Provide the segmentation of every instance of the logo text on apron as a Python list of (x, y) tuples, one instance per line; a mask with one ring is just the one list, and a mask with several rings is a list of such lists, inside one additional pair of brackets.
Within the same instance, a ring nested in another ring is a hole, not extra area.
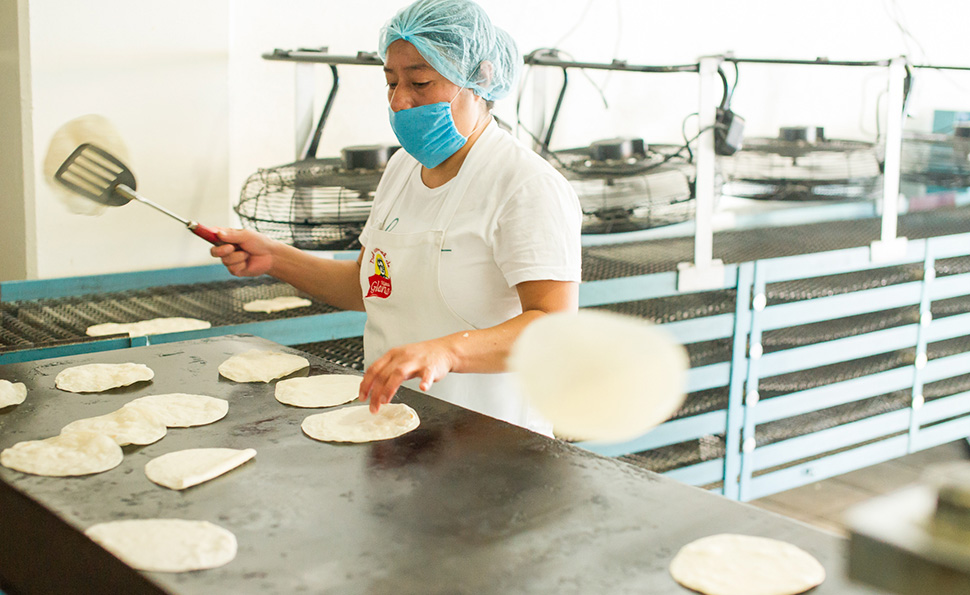
[(385, 253), (379, 249), (374, 249), (369, 262), (374, 264), (375, 274), (368, 278), (369, 284), (368, 292), (365, 297), (371, 297), (386, 298), (390, 296), (392, 289), (389, 268), (390, 261)]

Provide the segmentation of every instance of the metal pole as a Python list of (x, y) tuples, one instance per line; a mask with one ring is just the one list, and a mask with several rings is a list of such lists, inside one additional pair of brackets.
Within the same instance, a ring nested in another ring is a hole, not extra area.
[(872, 243), (872, 261), (882, 262), (894, 260), (906, 253), (906, 238), (897, 238), (898, 209), (900, 192), (900, 167), (902, 140), (902, 129), (905, 116), (903, 112), (904, 105), (905, 57), (891, 59), (889, 66), (889, 82), (887, 108), (887, 128), (885, 144), (885, 155), (883, 184), (881, 236), (879, 241)]
[(697, 142), (695, 192), (695, 230), (694, 263), (678, 263), (678, 291), (695, 291), (718, 288), (724, 285), (724, 267), (720, 260), (713, 259), (713, 215), (715, 192), (715, 167), (714, 130), (718, 92), (720, 88), (718, 73), (718, 67), (723, 57), (702, 57), (699, 62), (699, 104), (698, 111), (700, 131)]
[(720, 58), (706, 57), (700, 59), (699, 104), (698, 108), (700, 135), (697, 142), (696, 159), (696, 222), (694, 262), (696, 267), (703, 269), (710, 265), (713, 254), (713, 235), (712, 222), (714, 198), (715, 158), (713, 127), (716, 121), (716, 106), (714, 85)]
[(295, 136), (295, 159), (302, 159), (306, 150), (307, 144), (313, 131), (314, 121), (314, 104), (315, 88), (314, 65), (310, 63), (296, 63), (294, 68), (295, 76), (295, 86), (294, 97), (295, 105), (294, 114)]

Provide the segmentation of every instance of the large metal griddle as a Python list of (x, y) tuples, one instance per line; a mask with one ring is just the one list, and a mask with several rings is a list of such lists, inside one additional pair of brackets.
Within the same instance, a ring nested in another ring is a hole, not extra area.
[[(300, 422), (317, 411), (284, 406), (273, 399), (274, 384), (238, 384), (219, 377), (216, 367), (229, 356), (254, 348), (292, 350), (249, 335), (214, 338), (0, 366), (0, 378), (27, 384), (27, 402), (0, 411), (0, 449), (22, 440), (49, 437), (73, 419), (106, 413), (139, 396), (171, 392), (206, 394), (230, 400), (228, 417), (209, 426), (171, 430), (159, 443), (126, 449), (123, 464), (105, 473), (77, 478), (36, 477), (0, 467), (0, 585), (12, 595), (20, 593), (530, 593), (689, 593), (670, 578), (666, 567), (681, 545), (720, 531), (768, 536), (794, 543), (816, 556), (828, 570), (828, 579), (813, 595), (875, 593), (844, 578), (845, 540), (796, 522), (674, 481), (622, 461), (606, 458), (405, 389), (398, 398), (415, 408), (422, 420), (420, 428), (395, 440), (357, 445), (336, 445), (314, 441), (301, 434)], [(234, 532), (240, 545), (236, 559), (222, 568), (181, 574), (141, 573), (126, 566), (78, 532), (100, 521), (161, 517), (210, 520)], [(256, 448), (256, 458), (226, 475), (179, 493), (148, 482), (142, 468), (151, 458), (178, 449), (206, 446)], [(92, 395), (66, 393), (53, 388), (55, 374), (66, 367), (87, 363), (128, 361), (148, 364), (157, 374), (152, 382)], [(311, 355), (310, 374), (347, 371)]]

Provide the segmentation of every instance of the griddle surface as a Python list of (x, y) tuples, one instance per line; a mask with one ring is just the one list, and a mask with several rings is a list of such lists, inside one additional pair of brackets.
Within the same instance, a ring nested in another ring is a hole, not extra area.
[[(607, 458), (459, 408), (414, 391), (402, 391), (399, 399), (417, 409), (422, 427), (397, 439), (369, 444), (339, 445), (317, 442), (301, 434), (300, 422), (317, 411), (285, 406), (273, 399), (274, 384), (238, 384), (219, 377), (216, 368), (226, 357), (254, 348), (292, 350), (255, 337), (231, 336), (0, 366), (0, 377), (28, 384), (27, 402), (0, 411), (0, 449), (22, 440), (49, 437), (73, 419), (106, 413), (141, 395), (188, 391), (224, 398), (231, 402), (227, 418), (208, 426), (171, 430), (159, 443), (126, 449), (124, 463), (109, 472), (78, 478), (35, 477), (0, 467), (0, 492), (18, 491), (52, 511), (45, 525), (63, 523), (80, 530), (100, 522), (118, 519), (161, 517), (209, 520), (234, 532), (240, 545), (236, 560), (221, 568), (182, 574), (138, 573), (127, 568), (87, 568), (86, 572), (115, 572), (148, 579), (171, 593), (630, 593), (684, 594), (666, 570), (678, 548), (708, 534), (731, 532), (768, 536), (794, 543), (819, 558), (828, 571), (828, 580), (812, 593), (848, 595), (874, 592), (851, 584), (843, 576), (844, 540), (776, 515), (670, 480), (619, 460)], [(256, 458), (222, 477), (179, 493), (149, 483), (142, 470), (151, 458), (182, 448), (208, 447), (256, 448)], [(95, 395), (66, 393), (53, 388), (54, 377), (61, 369), (86, 362), (144, 362), (156, 372), (154, 381)], [(0, 577), (16, 564), (31, 569), (24, 591), (72, 568), (71, 561), (55, 555), (22, 558), (41, 532), (12, 531), (10, 519), (18, 510), (5, 510), (0, 519)], [(312, 355), (310, 374), (345, 371)], [(100, 548), (84, 539), (77, 558)]]

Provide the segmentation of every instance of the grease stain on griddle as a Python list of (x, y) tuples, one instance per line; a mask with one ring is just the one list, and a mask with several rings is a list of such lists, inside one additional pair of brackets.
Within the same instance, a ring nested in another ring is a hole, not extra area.
[(237, 427), (231, 431), (232, 435), (237, 436), (258, 436), (274, 431), (275, 423), (280, 419), (280, 415), (253, 422), (249, 424)]

